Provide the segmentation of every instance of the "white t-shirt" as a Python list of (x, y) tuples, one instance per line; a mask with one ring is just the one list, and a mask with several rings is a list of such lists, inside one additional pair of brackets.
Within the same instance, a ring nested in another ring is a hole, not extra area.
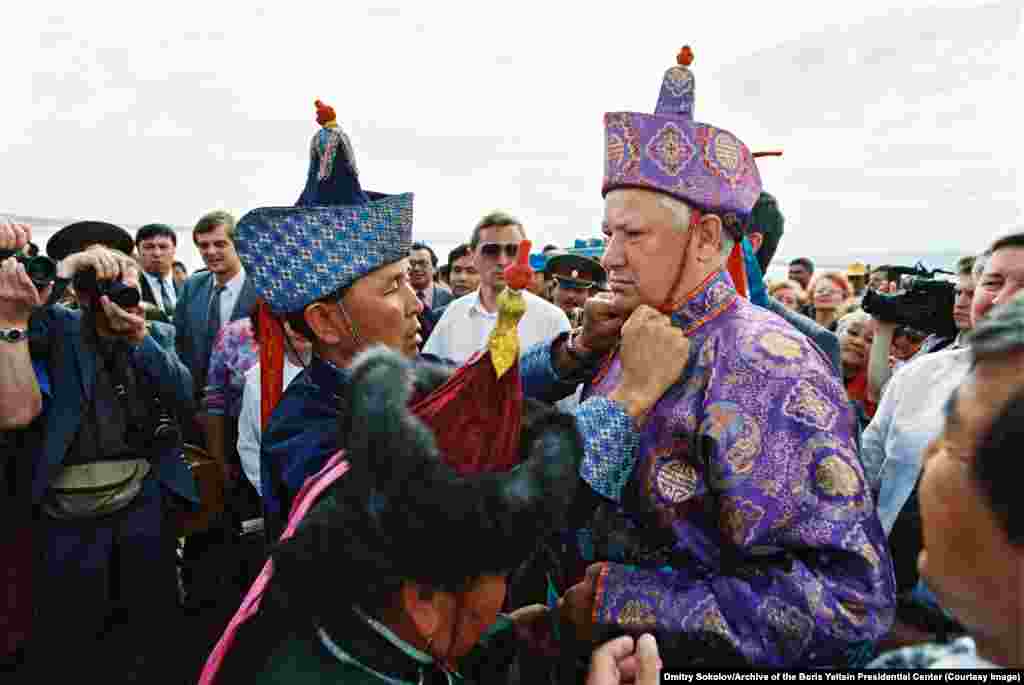
[[(488, 312), (480, 305), (479, 290), (458, 298), (450, 303), (424, 346), (422, 352), (461, 365), (475, 353), (483, 349), (497, 321), (498, 314)], [(571, 328), (566, 314), (558, 307), (526, 291), (522, 291), (527, 306), (526, 312), (518, 324), (521, 354), (539, 342), (549, 341)]]
[[(243, 470), (246, 476), (258, 492), (262, 495), (260, 482), (261, 422), (261, 393), (260, 364), (258, 363), (246, 372), (242, 403), (239, 422), (237, 448)], [(284, 361), (284, 389), (303, 371), (302, 367), (294, 364), (286, 357)]]

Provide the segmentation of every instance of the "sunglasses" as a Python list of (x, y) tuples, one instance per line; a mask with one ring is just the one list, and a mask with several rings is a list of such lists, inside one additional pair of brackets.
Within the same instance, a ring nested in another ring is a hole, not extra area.
[(499, 258), (503, 250), (507, 258), (514, 258), (518, 255), (519, 243), (485, 243), (480, 246), (480, 251), (483, 256), (493, 259)]

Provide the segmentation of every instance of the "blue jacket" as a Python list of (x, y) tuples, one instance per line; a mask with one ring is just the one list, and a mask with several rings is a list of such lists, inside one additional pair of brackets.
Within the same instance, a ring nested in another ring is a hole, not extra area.
[[(51, 383), (50, 392), (43, 416), (43, 441), (35, 462), (32, 490), (32, 502), (39, 502), (61, 467), (68, 451), (80, 428), (83, 406), (92, 397), (96, 374), (96, 357), (81, 346), (82, 312), (55, 305), (38, 310), (31, 319), (30, 330), (33, 339), (59, 341), (63, 344), (50, 345), (45, 359), (34, 359), (34, 363), (45, 362)], [(168, 324), (149, 322), (149, 335), (131, 353), (133, 365), (140, 377), (139, 387), (153, 390), (166, 408), (180, 416), (188, 416), (193, 410), (191, 375), (174, 351), (174, 328)], [(173, 447), (148, 456), (157, 477), (171, 491), (194, 503), (199, 503), (198, 491), (190, 471), (183, 460), (181, 447)]]

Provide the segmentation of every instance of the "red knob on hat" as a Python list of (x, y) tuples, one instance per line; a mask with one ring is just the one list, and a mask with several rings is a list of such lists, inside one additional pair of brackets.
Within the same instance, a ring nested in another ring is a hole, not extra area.
[(529, 285), (532, 280), (533, 271), (529, 264), (529, 256), (532, 243), (527, 240), (522, 240), (519, 245), (516, 262), (505, 268), (505, 279), (508, 286), (514, 290), (521, 290)]
[(686, 45), (680, 51), (677, 56), (677, 64), (687, 67), (691, 65), (694, 59), (694, 55), (690, 46)]
[(321, 100), (316, 100), (315, 105), (317, 112), (317, 122), (322, 126), (336, 119), (336, 115), (333, 108), (324, 104)]

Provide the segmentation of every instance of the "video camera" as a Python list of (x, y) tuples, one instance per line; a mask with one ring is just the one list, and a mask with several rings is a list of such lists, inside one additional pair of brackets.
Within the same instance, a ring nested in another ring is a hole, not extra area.
[(28, 256), (23, 253), (6, 250), (0, 250), (0, 262), (14, 256), (23, 265), (30, 279), (37, 289), (42, 289), (53, 283), (57, 272), (57, 264), (50, 258), (42, 255), (34, 256)]
[(122, 308), (134, 307), (139, 305), (141, 298), (138, 289), (127, 285), (119, 280), (98, 280), (95, 269), (90, 267), (74, 275), (72, 283), (76, 293), (80, 296), (85, 295), (96, 301), (103, 296), (109, 297), (112, 302)]
[(929, 271), (920, 262), (914, 267), (888, 267), (889, 277), (899, 277), (899, 293), (883, 294), (870, 290), (863, 296), (862, 309), (882, 322), (899, 324), (944, 337), (957, 335), (957, 330), (953, 315), (955, 300), (955, 287), (953, 283), (935, 278), (936, 274), (955, 275), (950, 272), (937, 269)]

